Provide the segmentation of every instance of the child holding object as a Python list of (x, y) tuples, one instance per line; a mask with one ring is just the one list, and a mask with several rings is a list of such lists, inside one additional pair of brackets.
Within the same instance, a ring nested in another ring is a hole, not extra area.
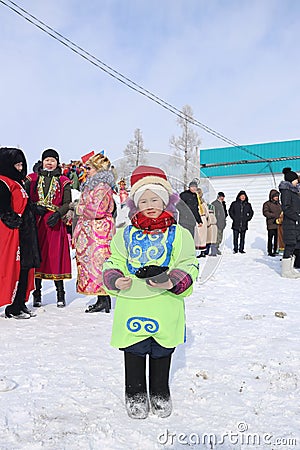
[[(176, 346), (185, 341), (185, 323), (184, 298), (192, 293), (192, 285), (198, 274), (198, 265), (194, 249), (194, 242), (189, 231), (176, 224), (173, 214), (178, 198), (177, 194), (172, 194), (172, 188), (163, 170), (149, 166), (139, 166), (132, 172), (130, 198), (128, 202), (130, 209), (131, 224), (117, 232), (111, 243), (111, 256), (104, 264), (104, 283), (110, 293), (116, 297), (116, 304), (112, 334), (111, 345), (124, 351), (125, 369), (125, 400), (127, 412), (131, 418), (142, 419), (147, 417), (151, 406), (152, 412), (160, 417), (167, 417), (171, 414), (172, 408), (169, 387), (169, 375), (171, 358)], [(146, 381), (146, 358), (149, 354), (149, 402)]]

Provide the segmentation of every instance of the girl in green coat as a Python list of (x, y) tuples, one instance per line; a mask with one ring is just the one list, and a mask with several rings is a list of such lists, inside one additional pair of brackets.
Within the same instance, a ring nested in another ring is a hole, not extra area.
[[(173, 213), (178, 196), (172, 193), (172, 188), (163, 170), (149, 166), (139, 166), (132, 173), (129, 205), (131, 213), (131, 225), (119, 230), (111, 242), (111, 257), (104, 264), (104, 283), (110, 293), (116, 297), (116, 304), (112, 334), (111, 346), (124, 350), (125, 364), (125, 399), (128, 415), (133, 418), (147, 418), (151, 404), (152, 412), (160, 417), (166, 417), (171, 414), (172, 406), (168, 382), (171, 358), (176, 346), (185, 341), (185, 323), (184, 298), (192, 293), (192, 285), (198, 274), (198, 264), (195, 257), (194, 242), (189, 232), (176, 223)], [(149, 386), (150, 406), (146, 386), (146, 354), (149, 354)]]

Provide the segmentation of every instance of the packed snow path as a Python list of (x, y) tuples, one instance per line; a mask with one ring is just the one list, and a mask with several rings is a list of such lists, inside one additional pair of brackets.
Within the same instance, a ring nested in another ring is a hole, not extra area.
[[(101, 449), (111, 450), (126, 449), (150, 450), (164, 448), (180, 449), (189, 448), (244, 449), (300, 449), (299, 377), (300, 369), (299, 346), (300, 322), (299, 281), (280, 278), (280, 257), (268, 258), (262, 249), (248, 248), (246, 255), (234, 255), (226, 247), (215, 272), (205, 283), (197, 282), (193, 295), (186, 299), (187, 343), (178, 347), (173, 357), (171, 376), (171, 390), (173, 402), (173, 413), (168, 419), (159, 419), (151, 414), (148, 419), (139, 421), (128, 418), (124, 406), (123, 353), (109, 346), (113, 314), (98, 313), (84, 314), (85, 306), (95, 298), (80, 296), (75, 292), (75, 279), (66, 283), (68, 306), (60, 310), (56, 306), (54, 284), (50, 282), (43, 282), (43, 307), (37, 310), (37, 317), (21, 321), (1, 318), (0, 413), (0, 450), (15, 450), (64, 449), (68, 450)], [(199, 261), (203, 265), (212, 263), (208, 259)]]

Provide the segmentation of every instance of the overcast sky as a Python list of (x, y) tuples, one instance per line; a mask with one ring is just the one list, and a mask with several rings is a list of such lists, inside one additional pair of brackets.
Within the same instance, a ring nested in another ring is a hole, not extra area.
[[(295, 0), (90, 0), (85, 2), (77, 0), (16, 0), (19, 5), (115, 69), (178, 108), (188, 103), (198, 120), (240, 144), (247, 144), (299, 138), (300, 73), (300, 52), (299, 37), (300, 2)], [(39, 158), (42, 151), (48, 147), (56, 148), (61, 155), (61, 160), (67, 162), (93, 150), (103, 150), (113, 160), (121, 157), (136, 128), (141, 129), (146, 147), (152, 152), (170, 153), (169, 138), (181, 132), (174, 115), (120, 83), (78, 56), (23, 19), (0, 3), (0, 81), (0, 146), (19, 146), (25, 151), (30, 165)], [(196, 127), (203, 147), (222, 147), (226, 144)]]

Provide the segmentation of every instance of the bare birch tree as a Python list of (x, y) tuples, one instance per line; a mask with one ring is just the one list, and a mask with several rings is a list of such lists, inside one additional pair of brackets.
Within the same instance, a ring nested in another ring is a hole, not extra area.
[(150, 151), (144, 147), (144, 142), (141, 130), (137, 128), (134, 132), (134, 139), (130, 141), (126, 147), (123, 152), (123, 158), (117, 163), (118, 167), (118, 171), (121, 176), (126, 176), (130, 173), (139, 165), (147, 163), (147, 159), (146, 154)]
[(200, 171), (199, 148), (201, 141), (193, 126), (188, 119), (193, 117), (193, 110), (189, 105), (185, 105), (182, 109), (182, 117), (177, 117), (177, 124), (182, 128), (182, 133), (179, 137), (172, 136), (170, 139), (170, 145), (173, 150), (173, 156), (175, 156), (173, 162), (176, 166), (176, 169), (179, 177), (180, 175), (184, 185), (184, 189), (186, 189), (189, 181), (200, 176)]

